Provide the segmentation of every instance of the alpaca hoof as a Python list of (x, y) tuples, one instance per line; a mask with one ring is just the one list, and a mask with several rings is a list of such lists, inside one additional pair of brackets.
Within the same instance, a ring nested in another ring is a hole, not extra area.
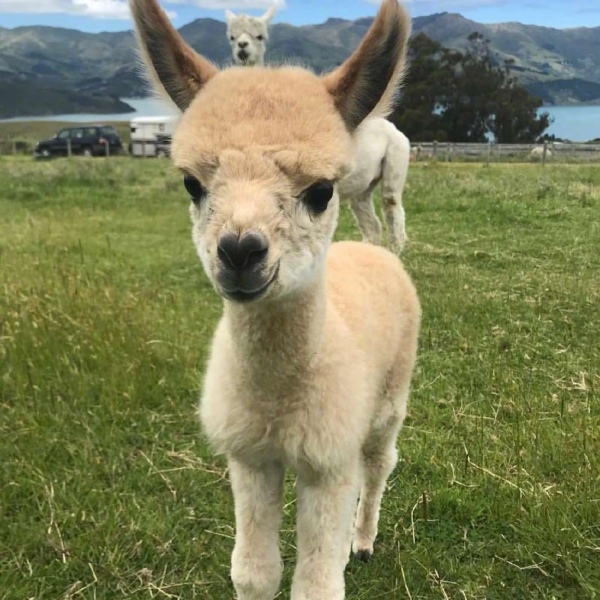
[(371, 560), (373, 556), (373, 552), (372, 552), (368, 550), (359, 550), (355, 552), (355, 554), (356, 558), (361, 562), (365, 563), (370, 561)]

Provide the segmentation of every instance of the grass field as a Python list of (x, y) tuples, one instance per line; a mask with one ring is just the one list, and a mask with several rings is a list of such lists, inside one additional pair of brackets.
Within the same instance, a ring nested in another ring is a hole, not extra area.
[[(234, 536), (232, 502), (223, 462), (214, 458), (203, 441), (194, 413), (211, 333), (220, 314), (220, 302), (205, 279), (191, 243), (186, 197), (179, 177), (164, 161), (64, 160), (37, 163), (27, 159), (0, 160), (0, 599), (234, 598), (227, 569)], [(382, 509), (381, 535), (374, 560), (366, 565), (351, 561), (347, 573), (348, 599), (583, 599), (600, 597), (600, 169), (592, 166), (418, 165), (411, 169), (405, 199), (410, 243), (403, 258), (420, 291), (424, 312), (419, 361), (408, 418), (399, 442), (400, 464), (391, 479)], [(286, 567), (282, 598), (288, 598), (294, 555), (294, 494), (290, 477), (282, 542)], [(344, 207), (338, 237), (358, 238), (349, 211)]]

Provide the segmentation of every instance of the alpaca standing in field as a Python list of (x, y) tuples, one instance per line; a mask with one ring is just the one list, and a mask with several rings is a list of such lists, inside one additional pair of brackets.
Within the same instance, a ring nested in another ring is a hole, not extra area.
[(382, 226), (374, 207), (374, 191), (381, 183), (381, 198), (383, 211), (387, 228), (388, 246), (393, 252), (401, 253), (407, 240), (405, 224), (405, 213), (402, 201), (402, 196), (410, 160), (410, 143), (407, 137), (385, 118), (373, 117), (365, 120), (354, 133), (354, 153), (351, 172), (339, 182), (339, 194), (342, 199), (349, 201), (353, 213), (364, 240), (378, 245), (382, 244)]
[(227, 25), (227, 35), (231, 46), (234, 62), (239, 65), (248, 66), (263, 66), (268, 38), (268, 27), (278, 8), (274, 6), (267, 10), (262, 17), (253, 17), (241, 14), (237, 15), (229, 10), (225, 10)]
[[(378, 245), (382, 245), (382, 226), (374, 206), (374, 191), (380, 183), (382, 206), (387, 228), (388, 245), (395, 253), (400, 253), (406, 244), (405, 213), (402, 202), (402, 196), (408, 170), (410, 155), (410, 143), (404, 134), (385, 118), (371, 117), (362, 122), (354, 133), (353, 158), (350, 173), (338, 183), (341, 201), (348, 201), (364, 240)], [(273, 7), (261, 17), (252, 17), (244, 14), (236, 15), (230, 11), (226, 10), (227, 32), (236, 64), (263, 66), (268, 38), (268, 27), (277, 9)]]
[(370, 115), (386, 115), (403, 72), (410, 20), (396, 0), (385, 0), (360, 46), (342, 66), (322, 77), (297, 67), (219, 69), (187, 46), (155, 0), (130, 0), (141, 50), (157, 85), (184, 111), (173, 137), (172, 157), (191, 199), (193, 238), (205, 272), (224, 301), (224, 313), (214, 335), (199, 411), (204, 430), (216, 451), (227, 458), (235, 503), (236, 535), (230, 572), (239, 600), (273, 600), (283, 571), (278, 541), (283, 505), (284, 469), (291, 468), (297, 473), (297, 562), (291, 590), (291, 600), (344, 600), (344, 571), (351, 549), (362, 559), (372, 555), (384, 485), (397, 460), (396, 439), (406, 413), (410, 382), (416, 357), (420, 310), (417, 294), (399, 259), (384, 248), (357, 242), (332, 243), (340, 206), (336, 183), (348, 168), (352, 143), (351, 133)]

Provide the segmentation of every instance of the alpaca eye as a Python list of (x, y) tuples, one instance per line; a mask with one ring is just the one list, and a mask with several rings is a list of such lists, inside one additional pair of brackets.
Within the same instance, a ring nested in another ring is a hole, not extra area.
[(333, 182), (329, 181), (320, 181), (311, 186), (303, 192), (302, 199), (309, 209), (315, 214), (323, 213), (327, 208), (329, 202), (333, 196), (334, 186)]
[(230, 41), (233, 41), (231, 42), (235, 41), (235, 36), (230, 36)]
[(194, 204), (199, 204), (202, 199), (207, 195), (207, 191), (197, 178), (193, 177), (192, 175), (186, 174), (184, 177), (184, 185), (188, 193), (189, 193)]
[(259, 41), (263, 41), (264, 37), (263, 35), (257, 35), (256, 38)]

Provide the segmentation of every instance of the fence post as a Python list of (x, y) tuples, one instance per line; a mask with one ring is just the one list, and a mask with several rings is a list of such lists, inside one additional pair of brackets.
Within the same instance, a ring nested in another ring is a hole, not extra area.
[(545, 166), (547, 157), (548, 146), (548, 142), (546, 141), (544, 141), (543, 149), (542, 162), (542, 166)]
[(488, 140), (487, 155), (487, 165), (489, 166), (491, 158), (492, 148), (492, 144), (491, 140)]
[(436, 158), (437, 156), (437, 141), (434, 140), (433, 142), (432, 153), (432, 158)]
[(105, 149), (105, 156), (107, 159), (110, 155), (110, 147), (109, 142), (110, 141), (106, 140)]
[(446, 157), (445, 155), (446, 162), (449, 162), (450, 160), (450, 155), (451, 147), (450, 142), (447, 142), (446, 147)]
[(15, 140), (13, 140), (12, 145), (12, 149), (13, 155), (17, 155), (17, 141)]
[(67, 149), (68, 157), (70, 158), (72, 157), (72, 153), (71, 142), (70, 138), (67, 138)]

